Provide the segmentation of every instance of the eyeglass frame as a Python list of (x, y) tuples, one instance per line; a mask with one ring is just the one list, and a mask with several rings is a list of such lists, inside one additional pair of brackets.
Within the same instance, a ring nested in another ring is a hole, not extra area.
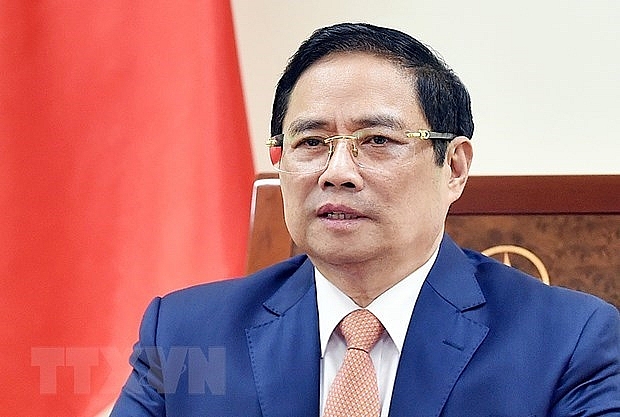
[[(313, 171), (305, 172), (295, 172), (283, 170), (278, 167), (274, 164), (270, 154), (270, 159), (273, 167), (276, 171), (291, 174), (311, 174), (325, 170), (328, 166), (334, 151), (333, 143), (336, 140), (342, 139), (355, 140), (359, 137), (352, 135), (334, 135), (323, 139), (324, 144), (329, 144), (330, 146), (327, 159), (324, 167)], [(426, 129), (419, 129), (417, 130), (405, 130), (404, 133), (407, 138), (417, 138), (423, 140), (445, 140), (450, 141), (457, 137), (458, 135), (451, 133), (436, 132)], [(270, 138), (265, 143), (271, 152), (271, 148), (283, 148), (285, 134), (281, 133)], [(358, 151), (353, 141), (353, 147), (351, 150), (352, 156), (357, 157)], [(282, 155), (281, 153), (277, 161), (281, 161)]]

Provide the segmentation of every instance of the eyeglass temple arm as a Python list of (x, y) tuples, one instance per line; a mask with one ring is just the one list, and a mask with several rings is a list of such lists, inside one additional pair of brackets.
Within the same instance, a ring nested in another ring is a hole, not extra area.
[(410, 138), (416, 137), (425, 140), (437, 139), (438, 140), (450, 140), (454, 139), (457, 135), (450, 133), (443, 133), (435, 132), (424, 129), (419, 129), (421, 130), (406, 132), (406, 136)]
[(268, 139), (265, 144), (269, 147), (278, 147), (283, 145), (283, 137), (280, 133), (280, 135), (275, 136)]

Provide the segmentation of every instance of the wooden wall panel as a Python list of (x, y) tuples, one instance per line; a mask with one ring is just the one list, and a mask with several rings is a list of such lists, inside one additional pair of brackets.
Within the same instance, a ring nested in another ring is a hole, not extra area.
[(590, 176), (569, 175), (565, 176), (480, 176), (470, 177), (462, 197), (454, 203), (450, 211), (453, 214), (569, 214), (620, 213), (620, 175), (600, 175)]
[[(447, 221), (446, 230), (461, 246), (481, 251), (499, 245), (514, 245), (527, 249), (540, 259), (546, 268), (551, 284), (576, 289), (594, 294), (620, 307), (620, 213), (606, 215), (450, 215)], [(510, 253), (511, 265), (538, 277), (539, 273), (533, 264), (525, 258)], [(493, 256), (502, 262), (504, 256)]]

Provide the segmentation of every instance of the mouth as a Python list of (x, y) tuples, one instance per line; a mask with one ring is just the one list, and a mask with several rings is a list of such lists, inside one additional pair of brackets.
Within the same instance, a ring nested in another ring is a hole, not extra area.
[(318, 217), (319, 217), (331, 220), (352, 220), (362, 218), (366, 216), (356, 210), (346, 206), (330, 204), (326, 204), (320, 208), (317, 212)]
[(324, 214), (322, 217), (333, 220), (347, 220), (359, 218), (359, 216), (354, 214), (349, 213), (337, 212), (331, 212)]

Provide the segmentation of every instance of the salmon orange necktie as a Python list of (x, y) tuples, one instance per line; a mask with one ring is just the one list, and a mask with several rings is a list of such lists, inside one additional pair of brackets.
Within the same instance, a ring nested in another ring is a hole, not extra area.
[(365, 309), (358, 309), (347, 315), (338, 325), (347, 345), (347, 350), (342, 364), (330, 388), (325, 407), (324, 417), (379, 417), (381, 409), (376, 374), (370, 355), (370, 351), (383, 334), (384, 328), (380, 321), (369, 311)]

